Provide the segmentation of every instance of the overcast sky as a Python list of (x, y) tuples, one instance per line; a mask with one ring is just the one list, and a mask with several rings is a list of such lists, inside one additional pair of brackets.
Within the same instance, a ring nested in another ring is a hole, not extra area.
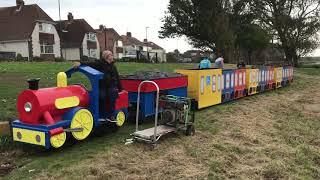
[[(185, 38), (167, 39), (158, 39), (158, 32), (162, 25), (161, 18), (163, 17), (169, 3), (169, 0), (85, 0), (60, 0), (61, 4), (61, 19), (67, 19), (68, 12), (72, 12), (75, 19), (84, 18), (93, 28), (97, 29), (101, 23), (102, 24), (109, 28), (113, 28), (121, 35), (125, 35), (127, 31), (131, 32), (133, 36), (142, 41), (146, 36), (146, 27), (148, 27), (148, 40), (154, 42), (164, 48), (168, 51), (172, 51), (177, 48), (182, 52), (192, 49)], [(59, 20), (58, 0), (25, 0), (25, 4), (38, 4), (49, 16), (55, 20)], [(14, 6), (16, 1), (14, 0), (0, 0), (0, 6)]]
[[(102, 24), (109, 28), (113, 28), (121, 35), (125, 35), (127, 31), (131, 32), (133, 36), (142, 41), (146, 36), (146, 27), (148, 27), (148, 40), (154, 42), (167, 50), (168, 52), (178, 48), (181, 53), (192, 48), (187, 41), (186, 38), (166, 39), (158, 39), (158, 32), (162, 25), (161, 18), (163, 17), (169, 3), (169, 0), (85, 0), (61, 0), (61, 19), (67, 19), (68, 12), (72, 12), (75, 19), (81, 18), (86, 19), (91, 26), (96, 29)], [(37, 4), (55, 20), (59, 20), (58, 5), (58, 0), (25, 0), (25, 4)], [(14, 0), (0, 0), (0, 6), (14, 6), (16, 1)], [(320, 56), (320, 51), (318, 48), (312, 55), (316, 56)]]

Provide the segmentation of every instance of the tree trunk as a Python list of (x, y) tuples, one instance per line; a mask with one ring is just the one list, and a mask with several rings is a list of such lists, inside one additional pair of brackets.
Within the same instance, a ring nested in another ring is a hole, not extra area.
[(298, 67), (299, 63), (299, 61), (298, 63), (299, 58), (296, 52), (294, 50), (292, 59), (293, 61), (293, 65), (294, 67)]

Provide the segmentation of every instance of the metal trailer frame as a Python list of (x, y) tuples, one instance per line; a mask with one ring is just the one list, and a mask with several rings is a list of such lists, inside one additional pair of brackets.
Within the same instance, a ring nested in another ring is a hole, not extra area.
[[(130, 141), (141, 141), (152, 145), (153, 149), (154, 148), (158, 140), (163, 136), (167, 134), (176, 132), (182, 128), (173, 127), (165, 125), (158, 125), (159, 102), (159, 96), (160, 92), (159, 87), (154, 81), (152, 81), (147, 80), (140, 83), (138, 89), (137, 106), (136, 121), (136, 125), (135, 132), (130, 135), (134, 138)], [(154, 127), (142, 130), (139, 131), (139, 115), (140, 97), (141, 89), (142, 85), (148, 83), (152, 84), (157, 88), (156, 103), (156, 110), (155, 108), (156, 113), (155, 114)], [(194, 134), (194, 128), (192, 124), (193, 131), (192, 131)], [(194, 114), (193, 116), (193, 122), (194, 120)]]

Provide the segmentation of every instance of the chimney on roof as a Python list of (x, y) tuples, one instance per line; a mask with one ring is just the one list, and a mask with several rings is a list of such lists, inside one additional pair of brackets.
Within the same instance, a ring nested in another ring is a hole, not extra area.
[(19, 8), (16, 10), (17, 12), (21, 11), (21, 10), (24, 5), (25, 4), (23, 0), (16, 0), (16, 6)]
[(99, 24), (99, 30), (101, 31), (105, 29), (105, 26), (101, 24), (100, 26)]
[(144, 43), (148, 43), (147, 39), (144, 39), (143, 41)]
[(73, 15), (70, 11), (68, 14), (68, 21), (73, 21), (74, 19)]
[(132, 36), (131, 32), (127, 32), (127, 36), (131, 38)]
[(24, 5), (24, 1), (22, 0), (16, 0), (16, 6), (23, 6)]

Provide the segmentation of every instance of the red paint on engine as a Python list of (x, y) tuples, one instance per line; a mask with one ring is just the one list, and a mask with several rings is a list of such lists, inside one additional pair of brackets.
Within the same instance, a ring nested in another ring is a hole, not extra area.
[[(44, 121), (44, 114), (47, 110), (56, 122), (57, 121), (61, 120), (61, 116), (69, 109), (64, 109), (60, 110), (55, 107), (55, 100), (60, 98), (64, 98), (73, 96), (77, 96), (79, 98), (80, 102), (79, 106), (83, 107), (87, 107), (89, 103), (89, 95), (85, 88), (79, 85), (73, 85), (68, 87), (58, 88), (57, 87), (51, 88), (47, 88), (36, 90), (26, 90), (20, 93), (18, 97), (17, 104), (17, 108), (19, 115), (20, 121), (26, 123), (38, 125), (36, 124), (49, 124)], [(28, 101), (32, 106), (31, 112), (26, 112), (24, 106)]]

